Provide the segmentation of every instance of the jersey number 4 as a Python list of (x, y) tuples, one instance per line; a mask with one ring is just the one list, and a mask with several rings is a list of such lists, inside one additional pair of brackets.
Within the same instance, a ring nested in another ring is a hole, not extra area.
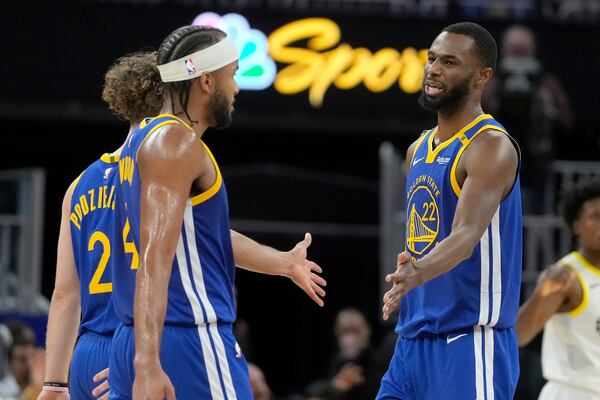
[[(110, 241), (107, 235), (100, 231), (96, 231), (91, 236), (88, 245), (88, 251), (92, 251), (96, 248), (96, 243), (100, 243), (102, 247), (102, 253), (98, 264), (89, 285), (89, 294), (95, 294), (108, 293), (112, 292), (112, 282), (101, 282), (102, 278), (111, 255), (111, 246)], [(128, 218), (122, 232), (122, 237), (124, 248), (126, 254), (131, 254), (132, 258), (130, 268), (133, 270), (137, 270), (139, 265), (139, 255), (134, 242), (127, 240), (130, 232), (130, 224)]]

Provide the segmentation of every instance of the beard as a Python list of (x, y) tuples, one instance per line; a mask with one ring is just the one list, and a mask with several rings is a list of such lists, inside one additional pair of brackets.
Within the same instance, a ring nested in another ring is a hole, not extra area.
[(229, 101), (226, 95), (221, 91), (217, 90), (211, 99), (209, 105), (213, 119), (214, 123), (213, 128), (220, 129), (226, 128), (231, 125), (232, 119), (232, 113), (230, 107)]
[(429, 99), (425, 93), (425, 82), (424, 80), (421, 93), (418, 100), (420, 106), (427, 111), (447, 113), (456, 110), (464, 101), (470, 93), (469, 83), (472, 77), (468, 77), (456, 86), (448, 90), (446, 94), (436, 99)]

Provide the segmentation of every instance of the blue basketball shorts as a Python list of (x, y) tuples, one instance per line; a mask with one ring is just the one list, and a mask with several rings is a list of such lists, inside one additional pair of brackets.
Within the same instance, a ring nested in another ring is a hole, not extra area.
[[(221, 325), (212, 324), (207, 326), (186, 327), (164, 326), (160, 356), (162, 367), (174, 386), (177, 399), (251, 400), (252, 396), (249, 380), (247, 363), (234, 337), (231, 325), (227, 324)], [(135, 351), (134, 336), (134, 327), (121, 324), (115, 332), (110, 359), (110, 399), (131, 399), (135, 372), (133, 363)]]
[(109, 366), (109, 359), (111, 351), (111, 346), (112, 336), (101, 335), (88, 331), (81, 335), (75, 347), (71, 364), (69, 384), (70, 396), (73, 399), (86, 399), (93, 400), (96, 398), (92, 395), (92, 391), (99, 383), (93, 383), (93, 376)]
[(498, 330), (488, 327), (476, 326), (471, 329), (446, 335), (424, 335), (413, 339), (399, 338), (388, 370), (382, 380), (376, 400), (513, 400), (519, 374), (518, 349), (516, 334), (514, 328)]

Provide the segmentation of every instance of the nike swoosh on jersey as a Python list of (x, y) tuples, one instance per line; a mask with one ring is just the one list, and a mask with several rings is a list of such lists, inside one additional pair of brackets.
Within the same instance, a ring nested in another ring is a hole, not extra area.
[(413, 161), (412, 166), (416, 165), (416, 164), (425, 158), (426, 157), (422, 157)]
[(447, 339), (447, 344), (449, 344), (462, 337), (467, 336), (467, 335), (465, 332), (464, 334), (460, 334), (453, 337), (448, 336)]

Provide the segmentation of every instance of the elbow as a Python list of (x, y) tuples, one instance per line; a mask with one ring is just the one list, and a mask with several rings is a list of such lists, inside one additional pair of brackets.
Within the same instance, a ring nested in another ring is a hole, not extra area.
[(69, 303), (79, 303), (79, 287), (55, 287), (52, 296), (52, 302)]

